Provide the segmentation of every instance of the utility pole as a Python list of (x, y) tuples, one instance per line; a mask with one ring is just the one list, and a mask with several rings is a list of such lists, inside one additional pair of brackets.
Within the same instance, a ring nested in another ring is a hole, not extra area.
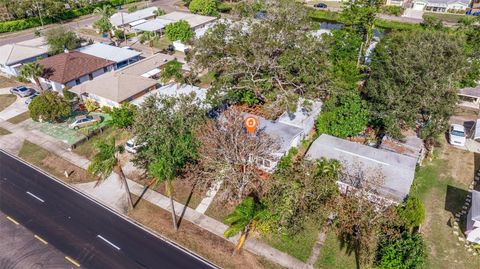
[(38, 1), (35, 0), (35, 3), (38, 13), (42, 28), (44, 27), (44, 25), (40, 9), (38, 2)]

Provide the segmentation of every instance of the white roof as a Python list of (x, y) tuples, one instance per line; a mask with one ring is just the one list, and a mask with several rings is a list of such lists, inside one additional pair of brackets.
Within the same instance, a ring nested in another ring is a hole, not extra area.
[(198, 101), (203, 102), (206, 98), (207, 89), (205, 89), (195, 86), (187, 84), (182, 84), (173, 83), (163, 86), (140, 97), (130, 102), (137, 106), (141, 105), (147, 97), (154, 95), (178, 96), (183, 95), (188, 95), (195, 92)]
[(24, 41), (16, 43), (18, 45), (22, 45), (26, 46), (33, 47), (47, 48), (47, 43), (44, 37), (36, 37), (38, 38), (31, 39)]
[(6, 65), (10, 66), (18, 63), (28, 59), (37, 57), (47, 53), (47, 49), (45, 48), (32, 47), (23, 45), (15, 44), (8, 44), (0, 47), (0, 64)]
[(137, 25), (143, 24), (144, 23), (148, 21), (144, 19), (139, 19), (141, 20), (134, 21), (129, 23), (129, 25), (133, 27)]
[(289, 112), (284, 112), (278, 119), (279, 122), (297, 127), (304, 129), (308, 125), (314, 122), (316, 118), (317, 118), (321, 111), (322, 106), (322, 102), (318, 101), (311, 101), (311, 105), (310, 110), (305, 109), (302, 104), (303, 100), (299, 100), (296, 111), (288, 113)]
[(175, 22), (182, 20), (183, 20), (187, 21), (192, 28), (195, 28), (202, 25), (212, 22), (216, 20), (216, 17), (205, 16), (189, 13), (183, 12), (179, 12), (175, 11), (158, 17), (158, 18)]
[[(151, 17), (154, 16), (154, 12), (158, 9), (155, 7), (151, 7), (149, 8), (143, 9), (130, 13), (118, 12), (114, 14), (110, 17), (110, 22), (115, 26), (119, 26), (143, 19), (146, 19)], [(122, 21), (122, 14), (123, 16), (123, 24)]]
[(133, 27), (134, 30), (143, 31), (147, 31), (154, 32), (162, 30), (168, 24), (173, 22), (174, 21), (164, 19), (156, 18), (156, 19), (145, 22), (141, 24), (137, 25)]
[(87, 54), (101, 58), (113, 61), (117, 63), (139, 56), (142, 53), (134, 50), (122, 48), (101, 43), (94, 43), (94, 44), (79, 48), (78, 51)]

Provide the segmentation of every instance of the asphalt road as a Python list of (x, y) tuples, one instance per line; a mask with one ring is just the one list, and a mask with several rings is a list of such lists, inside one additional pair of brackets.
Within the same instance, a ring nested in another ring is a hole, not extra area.
[(78, 192), (55, 180), (0, 150), (0, 210), (15, 219), (31, 231), (40, 236), (66, 255), (72, 258), (85, 268), (117, 269), (156, 268), (216, 268), (197, 256), (169, 243), (164, 241)]

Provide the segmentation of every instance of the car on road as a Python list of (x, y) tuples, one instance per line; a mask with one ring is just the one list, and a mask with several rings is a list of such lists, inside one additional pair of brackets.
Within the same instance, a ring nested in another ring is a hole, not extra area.
[(25, 100), (25, 104), (28, 106), (32, 101), (34, 98), (40, 95), (41, 94), (35, 91), (32, 95), (31, 95)]
[(70, 124), (69, 123), (69, 128), (72, 129), (77, 129), (82, 128), (87, 126), (92, 125), (98, 122), (101, 122), (101, 117), (96, 115), (83, 115), (81, 116), (77, 116), (74, 121)]
[(327, 5), (324, 3), (318, 3), (314, 5), (315, 8), (319, 8), (323, 9), (327, 8)]
[(132, 138), (128, 140), (125, 145), (125, 149), (127, 152), (135, 154), (139, 148), (145, 145), (145, 143), (141, 144), (137, 144), (135, 141), (135, 138)]
[(18, 86), (10, 89), (10, 93), (17, 95), (21, 97), (25, 97), (29, 96), (35, 92), (35, 90), (34, 89), (23, 86)]
[(460, 146), (465, 146), (466, 138), (465, 127), (462, 125), (457, 124), (453, 124), (450, 126), (449, 133), (449, 140), (450, 144)]

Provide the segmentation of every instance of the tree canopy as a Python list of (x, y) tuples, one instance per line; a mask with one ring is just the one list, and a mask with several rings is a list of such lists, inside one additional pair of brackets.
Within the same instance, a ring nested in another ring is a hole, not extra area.
[(135, 115), (137, 111), (137, 107), (128, 103), (124, 103), (119, 107), (114, 107), (109, 114), (112, 117), (110, 123), (114, 126), (120, 128), (128, 128), (132, 126), (134, 122), (135, 118)]
[(425, 208), (423, 204), (419, 199), (415, 197), (409, 196), (406, 200), (404, 204), (397, 206), (397, 214), (399, 218), (407, 228), (413, 228), (418, 226), (424, 221), (426, 213)]
[(217, 1), (215, 0), (193, 0), (188, 4), (189, 9), (192, 13), (196, 13), (201, 15), (210, 16), (217, 16), (218, 14)]
[(49, 54), (55, 55), (56, 54), (63, 53), (65, 49), (70, 50), (74, 50), (80, 46), (80, 40), (74, 32), (70, 31), (63, 27), (60, 27), (48, 30), (45, 34), (46, 41), (48, 45), (49, 50)]
[(167, 63), (163, 66), (163, 69), (160, 75), (161, 81), (164, 83), (166, 83), (173, 79), (173, 80), (178, 82), (179, 81), (183, 78), (182, 71), (182, 65), (179, 61), (175, 60), (174, 60)]
[(378, 252), (378, 257), (377, 266), (382, 269), (411, 269), (422, 268), (426, 259), (426, 247), (424, 242), (419, 233), (412, 235), (408, 233), (404, 233), (401, 238), (394, 240), (388, 241), (381, 245)]
[(63, 98), (58, 92), (50, 91), (46, 91), (41, 93), (38, 97), (34, 98), (29, 105), (30, 115), (32, 119), (37, 121), (41, 119), (44, 121), (52, 122), (57, 121), (61, 119), (70, 115), (72, 110), (70, 103)]
[(260, 24), (251, 19), (246, 19), (241, 23), (221, 22), (217, 24), (195, 43), (194, 66), (198, 69), (207, 69), (219, 75), (209, 91), (210, 100), (215, 103), (228, 99), (232, 101), (239, 101), (248, 105), (263, 104), (273, 114), (282, 112), (288, 109), (292, 110), (296, 108), (297, 100), (301, 97), (319, 97), (324, 96), (328, 88), (328, 62), (326, 45), (318, 39), (309, 34), (312, 23), (303, 5), (294, 1), (282, 0), (278, 1), (268, 1), (266, 6), (267, 16)]
[(181, 20), (176, 22), (168, 24), (165, 28), (165, 33), (168, 39), (173, 42), (179, 40), (183, 42), (186, 42), (191, 39), (194, 35), (193, 30), (192, 32), (191, 27), (188, 22), (184, 20)]
[(431, 137), (444, 131), (448, 123), (448, 119), (452, 114), (456, 105), (457, 97), (457, 85), (468, 66), (466, 59), (464, 47), (464, 41), (461, 37), (440, 31), (427, 31), (418, 30), (412, 31), (393, 32), (386, 36), (376, 47), (371, 56), (371, 73), (365, 89), (365, 95), (367, 99), (372, 119), (380, 123), (385, 128), (386, 132), (395, 137), (401, 137), (401, 129), (421, 126), (423, 137)]

